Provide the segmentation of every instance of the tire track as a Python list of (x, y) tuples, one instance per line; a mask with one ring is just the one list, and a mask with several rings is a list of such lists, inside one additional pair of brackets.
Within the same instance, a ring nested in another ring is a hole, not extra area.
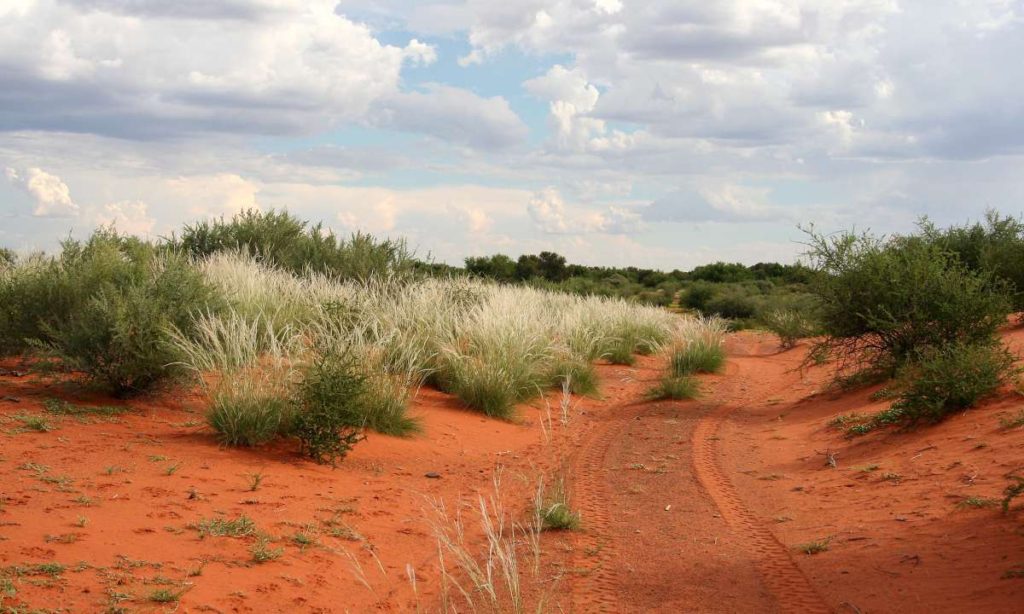
[(619, 612), (618, 578), (614, 564), (618, 548), (612, 534), (607, 474), (611, 469), (605, 463), (616, 433), (621, 431), (640, 412), (637, 407), (621, 406), (610, 409), (606, 418), (597, 423), (592, 431), (581, 444), (577, 454), (573, 472), (576, 502), (580, 510), (586, 536), (584, 548), (588, 554), (587, 561), (592, 566), (573, 585), (573, 612)]
[(797, 612), (804, 614), (829, 613), (833, 611), (813, 588), (792, 558), (789, 550), (775, 538), (774, 534), (743, 504), (731, 481), (718, 464), (717, 434), (724, 420), (739, 407), (731, 404), (723, 404), (701, 419), (693, 433), (693, 465), (696, 476), (740, 541), (749, 544), (758, 570), (766, 586), (782, 612)]

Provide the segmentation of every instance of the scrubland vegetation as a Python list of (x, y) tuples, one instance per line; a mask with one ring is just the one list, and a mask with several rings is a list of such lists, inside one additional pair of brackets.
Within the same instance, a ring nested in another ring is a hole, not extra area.
[(209, 403), (207, 420), (225, 445), (255, 446), (280, 437), (296, 437), (307, 455), (324, 462), (335, 462), (357, 441), (363, 429), (396, 435), (415, 434), (420, 424), (407, 412), (410, 399), (425, 382), (459, 398), (467, 407), (497, 418), (514, 419), (516, 405), (565, 384), (574, 393), (595, 393), (597, 382), (593, 364), (602, 359), (629, 364), (636, 353), (649, 354), (669, 345), (677, 347), (703, 335), (704, 321), (681, 318), (663, 309), (606, 297), (574, 295), (531, 286), (498, 284), (465, 276), (430, 276), (400, 244), (358, 234), (345, 241), (283, 213), (246, 212), (230, 220), (199, 223), (164, 242), (148, 243), (104, 228), (85, 241), (65, 240), (59, 254), (11, 258), (0, 273), (0, 338), (4, 354), (29, 354), (35, 368), (75, 372), (90, 384), (119, 396), (141, 393), (161, 385), (197, 382)]

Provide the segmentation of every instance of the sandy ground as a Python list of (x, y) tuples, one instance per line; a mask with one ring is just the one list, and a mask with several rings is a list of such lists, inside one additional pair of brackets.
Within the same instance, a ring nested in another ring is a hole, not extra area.
[[(544, 533), (540, 574), (523, 582), (529, 611), (542, 599), (545, 611), (602, 612), (1016, 612), (1024, 606), (1024, 554), (1022, 512), (960, 506), (967, 497), (1000, 498), (1010, 474), (1024, 475), (1024, 429), (1002, 429), (999, 420), (1024, 408), (1024, 399), (1012, 391), (939, 425), (848, 440), (825, 423), (841, 413), (878, 411), (887, 403), (869, 399), (874, 388), (838, 396), (826, 391), (828, 368), (797, 369), (807, 348), (780, 351), (772, 337), (742, 333), (729, 338), (729, 363), (721, 375), (703, 377), (704, 395), (695, 402), (645, 402), (642, 395), (659, 376), (659, 358), (642, 358), (634, 367), (601, 366), (602, 398), (575, 399), (567, 426), (559, 420), (558, 395), (522, 408), (518, 424), (484, 419), (436, 390), (422, 390), (412, 412), (423, 419), (424, 433), (409, 440), (371, 435), (336, 470), (305, 461), (286, 443), (255, 450), (221, 449), (202, 419), (203, 401), (194, 395), (171, 392), (125, 402), (82, 395), (75, 387), (19, 374), (16, 362), (0, 364), (0, 579), (0, 608), (23, 606), (65, 611), (300, 612), (438, 611), (441, 602), (434, 508), (465, 511), (470, 542), (481, 540), (471, 516), (479, 493), (492, 494), (496, 469), (501, 476), (500, 496), (512, 514), (525, 520), (538, 478), (565, 475), (584, 525), (578, 533)], [(196, 526), (211, 519), (234, 519), (245, 515), (281, 556), (258, 564), (250, 552), (257, 537), (203, 537)], [(116, 416), (48, 417), (49, 432), (29, 430), (22, 417), (42, 414), (47, 397), (95, 405), (128, 405), (132, 410)], [(807, 556), (797, 548), (814, 540), (827, 543), (827, 551)], [(1024, 349), (1024, 331), (1012, 330), (1005, 337), (1014, 350)], [(181, 597), (178, 602), (156, 603), (162, 592)]]

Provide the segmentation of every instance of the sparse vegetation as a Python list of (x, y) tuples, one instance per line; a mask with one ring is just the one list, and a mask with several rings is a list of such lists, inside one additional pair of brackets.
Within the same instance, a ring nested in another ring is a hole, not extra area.
[(256, 532), (256, 527), (254, 522), (244, 514), (234, 519), (216, 518), (202, 520), (195, 524), (196, 531), (197, 529), (201, 537), (210, 536), (220, 537), (218, 536), (238, 537), (251, 535)]
[(550, 488), (540, 488), (536, 503), (536, 513), (539, 517), (543, 530), (576, 530), (580, 528), (581, 521), (579, 513), (572, 510), (569, 504), (567, 491), (563, 480), (558, 478)]
[(831, 538), (824, 538), (822, 539), (816, 540), (797, 545), (796, 549), (801, 552), (808, 555), (815, 555), (829, 550)]

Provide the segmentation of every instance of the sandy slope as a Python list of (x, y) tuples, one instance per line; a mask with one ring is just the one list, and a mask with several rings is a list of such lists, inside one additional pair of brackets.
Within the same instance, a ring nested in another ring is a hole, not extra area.
[[(906, 433), (882, 433), (851, 441), (824, 426), (836, 414), (880, 409), (886, 404), (869, 401), (870, 390), (834, 397), (823, 392), (828, 370), (795, 371), (805, 348), (780, 353), (771, 337), (739, 333), (729, 339), (730, 362), (722, 375), (705, 377), (702, 401), (643, 403), (642, 394), (658, 376), (658, 360), (643, 358), (636, 367), (601, 366), (603, 399), (577, 399), (567, 428), (554, 421), (551, 441), (543, 435), (544, 403), (523, 407), (519, 425), (483, 419), (437, 391), (422, 390), (413, 412), (424, 419), (424, 435), (407, 440), (372, 435), (337, 470), (308, 463), (286, 444), (255, 451), (220, 449), (201, 419), (201, 399), (172, 392), (129, 402), (134, 411), (112, 420), (63, 418), (50, 433), (23, 432), (18, 415), (39, 413), (45, 397), (73, 398), (75, 390), (7, 374), (0, 382), (0, 411), (0, 565), (25, 568), (14, 580), (17, 596), (3, 595), (4, 603), (100, 612), (115, 602), (136, 612), (173, 609), (146, 599), (157, 589), (184, 590), (178, 611), (262, 612), (289, 611), (436, 611), (439, 589), (436, 544), (429, 522), (431, 501), (472, 508), (476, 492), (491, 492), (494, 468), (503, 467), (502, 494), (511, 509), (524, 513), (539, 474), (566, 473), (585, 521), (583, 532), (545, 535), (541, 581), (526, 584), (531, 600), (543, 593), (549, 610), (628, 612), (911, 612), (1020, 611), (1024, 598), (1024, 579), (1002, 579), (1004, 573), (1024, 563), (1024, 538), (1019, 513), (1004, 516), (996, 509), (957, 509), (965, 496), (998, 497), (1012, 472), (1024, 472), (1024, 430), (1000, 430), (998, 417), (1017, 411), (1024, 400), (1012, 393), (940, 425)], [(251, 539), (201, 536), (190, 526), (201, 519), (247, 515), (285, 551), (279, 559), (257, 565), (250, 560)], [(795, 550), (796, 544), (829, 539), (829, 550), (811, 557)], [(57, 561), (67, 569), (52, 577), (29, 566)], [(314, 537), (317, 543), (302, 548), (290, 539), (297, 531)], [(264, 475), (259, 490), (249, 491), (248, 473)], [(1024, 344), (1024, 332), (1007, 333), (1011, 346)], [(407, 565), (416, 572), (417, 594), (408, 580)], [(824, 452), (833, 453), (838, 467), (826, 466)]]

